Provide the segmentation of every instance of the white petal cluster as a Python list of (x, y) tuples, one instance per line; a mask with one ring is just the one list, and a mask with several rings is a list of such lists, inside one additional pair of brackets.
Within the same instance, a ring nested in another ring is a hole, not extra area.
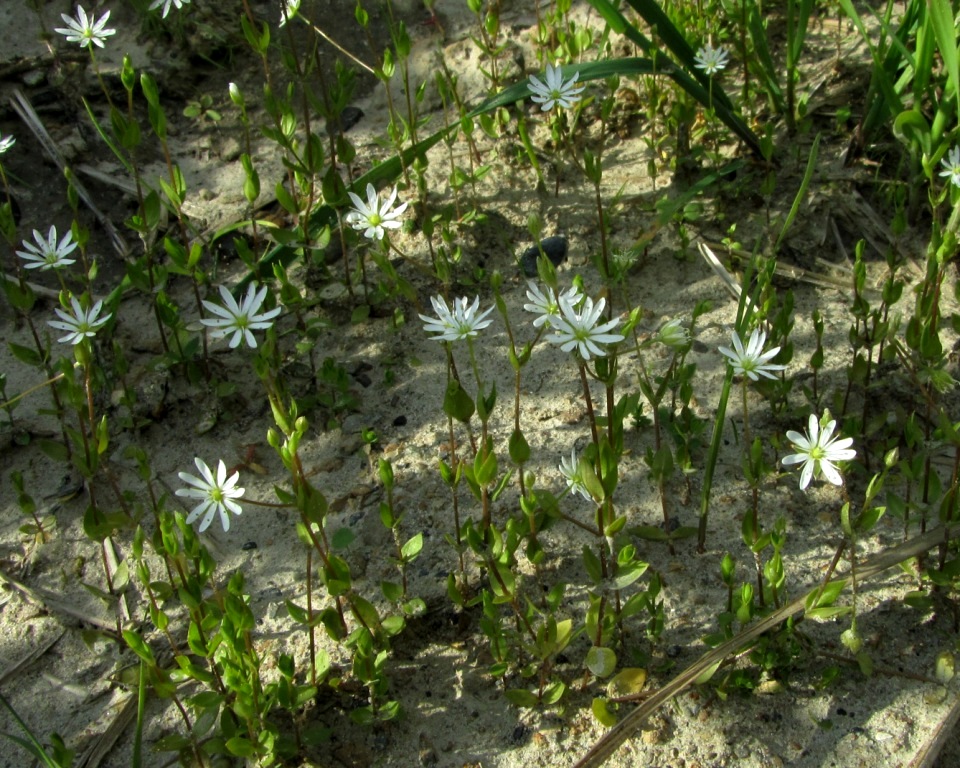
[(25, 268), (44, 271), (74, 264), (75, 260), (66, 257), (78, 247), (69, 229), (58, 244), (56, 226), (51, 226), (45, 238), (38, 230), (33, 230), (34, 239), (36, 244), (23, 241), (22, 245), (25, 250), (16, 251), (17, 255), (26, 261)]
[(831, 419), (823, 427), (815, 414), (810, 414), (808, 422), (808, 429), (805, 435), (792, 430), (787, 431), (786, 435), (798, 452), (784, 457), (781, 462), (786, 466), (803, 463), (800, 480), (800, 489), (805, 490), (813, 477), (822, 475), (827, 481), (836, 486), (842, 485), (842, 478), (834, 462), (851, 460), (856, 457), (856, 450), (852, 448), (853, 438), (833, 438), (837, 423)]
[(620, 321), (616, 318), (603, 323), (599, 322), (605, 307), (605, 297), (595, 303), (591, 297), (584, 297), (578, 302), (571, 302), (567, 294), (562, 294), (558, 299), (559, 314), (547, 316), (555, 334), (547, 338), (549, 342), (559, 345), (564, 352), (576, 350), (584, 361), (590, 361), (592, 357), (604, 357), (607, 353), (600, 345), (618, 343), (624, 339), (624, 335), (613, 332)]
[(479, 313), (479, 296), (475, 297), (474, 301), (469, 305), (467, 296), (455, 299), (450, 308), (442, 296), (438, 295), (431, 298), (431, 303), (436, 313), (436, 317), (420, 314), (420, 318), (425, 322), (424, 331), (438, 335), (431, 336), (432, 340), (453, 342), (475, 336), (492, 323), (492, 319), (486, 319), (488, 314), (494, 310), (492, 306)]
[(558, 466), (558, 470), (564, 478), (571, 493), (577, 493), (589, 502), (594, 502), (593, 498), (583, 483), (579, 468), (579, 463), (575, 447), (572, 448), (569, 460), (562, 455), (561, 462)]
[(59, 308), (55, 309), (56, 314), (60, 317), (60, 320), (48, 321), (49, 325), (55, 329), (67, 331), (66, 335), (57, 340), (62, 343), (78, 344), (85, 338), (95, 336), (97, 331), (109, 320), (112, 314), (108, 314), (102, 318), (98, 318), (103, 306), (102, 300), (97, 301), (89, 310), (85, 310), (77, 298), (71, 295), (70, 300), (73, 311), (73, 315)]
[[(545, 294), (533, 281), (528, 281), (528, 289), (525, 294), (530, 301), (522, 306), (525, 310), (539, 315), (533, 322), (534, 327), (539, 328), (548, 322), (550, 317), (560, 314), (560, 300), (552, 288), (547, 287)], [(575, 286), (572, 286), (560, 294), (560, 298), (575, 306), (582, 300), (583, 296)]]
[(721, 71), (727, 66), (729, 55), (725, 48), (722, 46), (715, 48), (709, 42), (699, 49), (694, 58), (696, 66), (709, 76), (716, 74)]
[(184, 4), (190, 4), (191, 0), (154, 0), (149, 7), (149, 10), (156, 10), (162, 6), (162, 17), (165, 19), (172, 7), (176, 7), (177, 10), (181, 9)]
[(219, 513), (221, 523), (224, 531), (228, 531), (230, 526), (229, 512), (239, 516), (242, 512), (242, 507), (235, 500), (243, 496), (245, 489), (236, 487), (240, 475), (236, 471), (228, 478), (224, 460), (219, 460), (216, 478), (203, 459), (195, 456), (195, 464), (203, 477), (197, 477), (185, 472), (178, 473), (179, 478), (191, 487), (176, 490), (176, 495), (200, 500), (185, 520), (189, 525), (202, 516), (199, 532), (205, 531), (211, 523), (215, 513)]
[(569, 80), (564, 80), (559, 66), (554, 66), (548, 63), (546, 70), (544, 82), (533, 75), (529, 76), (528, 85), (531, 92), (531, 100), (541, 105), (541, 111), (548, 111), (558, 105), (564, 109), (568, 109), (580, 100), (584, 86), (575, 86), (579, 77), (579, 72), (575, 72)]
[(104, 42), (106, 38), (115, 34), (117, 30), (105, 28), (110, 15), (109, 9), (99, 20), (95, 20), (92, 11), (89, 17), (82, 7), (78, 5), (76, 18), (61, 13), (61, 17), (68, 27), (62, 28), (55, 28), (55, 31), (65, 36), (68, 42), (76, 42), (82, 47), (90, 47), (94, 45), (104, 49)]
[(345, 220), (354, 230), (363, 231), (364, 237), (373, 240), (382, 240), (386, 229), (397, 229), (401, 227), (400, 217), (407, 208), (408, 203), (404, 203), (392, 210), (393, 205), (397, 199), (397, 187), (392, 188), (386, 200), (381, 204), (377, 193), (372, 184), (368, 183), (366, 188), (367, 196), (366, 202), (353, 192), (347, 192), (355, 206), (345, 215)]
[(960, 187), (960, 146), (954, 146), (949, 151), (947, 156), (941, 160), (941, 165), (943, 169), (939, 174), (942, 177), (949, 179), (949, 182), (955, 186)]
[(259, 312), (267, 292), (266, 285), (256, 292), (256, 283), (251, 283), (242, 302), (238, 304), (228, 289), (222, 285), (218, 287), (224, 306), (207, 301), (202, 301), (203, 307), (218, 317), (201, 319), (201, 324), (215, 329), (212, 334), (214, 338), (221, 338), (233, 334), (229, 344), (230, 348), (236, 348), (243, 338), (251, 349), (258, 345), (252, 331), (269, 329), (273, 324), (273, 319), (282, 311), (280, 306), (266, 312)]
[(736, 374), (745, 375), (754, 381), (758, 381), (760, 376), (770, 379), (775, 379), (774, 373), (785, 369), (784, 365), (769, 362), (779, 353), (780, 347), (778, 346), (764, 352), (763, 347), (766, 340), (766, 333), (755, 328), (745, 348), (736, 331), (731, 334), (733, 349), (723, 346), (718, 348), (721, 353), (728, 358), (733, 367)]

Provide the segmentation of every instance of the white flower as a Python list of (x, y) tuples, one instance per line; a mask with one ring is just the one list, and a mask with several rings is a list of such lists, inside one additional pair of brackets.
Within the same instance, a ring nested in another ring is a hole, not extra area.
[(676, 318), (667, 322), (659, 331), (656, 338), (660, 343), (672, 348), (680, 348), (686, 346), (690, 341), (690, 337), (687, 329), (683, 326), (680, 318)]
[(590, 502), (595, 502), (583, 483), (579, 468), (579, 462), (576, 453), (576, 447), (572, 448), (569, 461), (565, 457), (561, 457), (561, 462), (558, 466), (559, 471), (564, 478), (571, 493), (577, 493)]
[(178, 10), (181, 9), (184, 4), (190, 4), (191, 0), (154, 0), (149, 7), (149, 10), (154, 10), (163, 6), (162, 18), (166, 18), (172, 6), (175, 6)]
[[(553, 289), (548, 287), (545, 295), (534, 282), (528, 280), (528, 289), (526, 293), (531, 303), (524, 304), (523, 308), (527, 311), (540, 314), (533, 322), (534, 327), (539, 327), (547, 323), (550, 316), (559, 314), (560, 310), (559, 301)], [(572, 286), (560, 295), (565, 300), (573, 306), (578, 305), (584, 297), (575, 286)]]
[(206, 301), (201, 302), (205, 308), (220, 317), (200, 320), (203, 325), (216, 329), (211, 335), (215, 338), (222, 338), (232, 333), (233, 337), (228, 345), (235, 349), (244, 338), (250, 348), (254, 348), (258, 345), (251, 331), (269, 329), (273, 324), (273, 320), (281, 311), (281, 306), (263, 313), (258, 312), (267, 293), (267, 287), (263, 286), (257, 293), (255, 283), (251, 283), (245, 297), (239, 305), (225, 286), (219, 286), (219, 290), (224, 306), (222, 307), (212, 302)]
[(69, 331), (67, 335), (57, 339), (61, 343), (68, 342), (75, 345), (79, 343), (86, 337), (93, 337), (96, 333), (113, 315), (109, 312), (105, 317), (98, 319), (103, 304), (102, 300), (96, 302), (89, 311), (85, 311), (75, 297), (71, 296), (70, 300), (75, 314), (71, 315), (59, 308), (55, 309), (56, 314), (60, 317), (61, 321), (48, 321), (49, 325), (55, 329)]
[(16, 140), (12, 135), (4, 137), (0, 132), (0, 154), (4, 154), (12, 147)]
[(727, 66), (729, 55), (723, 46), (715, 48), (709, 43), (699, 49), (695, 57), (696, 67), (703, 70), (709, 77), (721, 71)]
[(617, 325), (619, 320), (614, 319), (597, 326), (605, 305), (605, 299), (601, 298), (596, 305), (590, 297), (584, 298), (580, 312), (563, 294), (559, 299), (560, 315), (547, 315), (556, 333), (547, 340), (560, 345), (563, 351), (568, 352), (576, 348), (584, 361), (589, 361), (592, 355), (601, 356), (607, 354), (597, 345), (620, 342), (625, 338), (622, 334), (610, 333)]
[(195, 456), (195, 463), (201, 474), (202, 478), (183, 472), (178, 473), (179, 478), (193, 487), (177, 489), (176, 495), (200, 500), (186, 519), (187, 524), (191, 524), (202, 515), (199, 532), (206, 531), (213, 519), (214, 513), (219, 512), (221, 523), (225, 532), (229, 530), (230, 522), (228, 511), (240, 516), (243, 508), (234, 500), (243, 496), (245, 489), (236, 487), (240, 475), (236, 471), (227, 479), (224, 461), (219, 461), (216, 479), (203, 459)]
[(397, 188), (393, 188), (385, 202), (381, 206), (377, 192), (369, 182), (366, 187), (367, 197), (366, 203), (357, 195), (352, 192), (347, 192), (355, 207), (346, 214), (345, 221), (357, 231), (364, 230), (363, 234), (366, 238), (379, 240), (384, 237), (384, 229), (397, 229), (402, 225), (398, 218), (406, 209), (409, 203), (405, 203), (390, 211), (397, 197)]
[(31, 263), (26, 263), (24, 268), (46, 270), (55, 269), (75, 263), (75, 259), (65, 258), (79, 246), (73, 239), (72, 231), (68, 231), (63, 237), (58, 244), (56, 227), (51, 225), (46, 238), (37, 230), (32, 230), (36, 245), (23, 240), (22, 246), (27, 250), (15, 252), (22, 258)]
[(800, 490), (806, 489), (813, 477), (822, 474), (827, 481), (837, 486), (842, 485), (842, 477), (833, 462), (850, 460), (856, 457), (856, 450), (850, 447), (853, 442), (852, 438), (837, 439), (832, 437), (836, 426), (836, 420), (830, 420), (822, 427), (815, 414), (810, 414), (808, 424), (808, 431), (806, 436), (791, 430), (786, 433), (787, 438), (792, 442), (798, 453), (786, 456), (781, 460), (784, 465), (803, 463), (800, 480)]
[(549, 111), (557, 104), (564, 109), (568, 109), (580, 100), (580, 93), (584, 90), (584, 86), (575, 87), (580, 74), (576, 71), (568, 81), (564, 81), (559, 66), (554, 66), (548, 63), (546, 69), (545, 82), (532, 75), (529, 76), (528, 85), (532, 94), (531, 100), (541, 105), (541, 111)]
[(67, 28), (55, 28), (56, 32), (65, 35), (68, 42), (77, 42), (82, 47), (89, 47), (93, 45), (103, 48), (105, 38), (115, 34), (117, 30), (104, 28), (110, 16), (110, 11), (106, 12), (99, 20), (95, 20), (93, 12), (88, 16), (82, 7), (78, 6), (76, 19), (65, 14), (60, 14), (66, 24)]
[(941, 177), (948, 178), (954, 186), (960, 187), (960, 146), (955, 146), (949, 150), (948, 156), (941, 160), (941, 164), (944, 169), (939, 174)]
[(721, 353), (728, 358), (733, 367), (736, 374), (745, 375), (754, 381), (759, 381), (758, 374), (769, 379), (776, 379), (772, 372), (785, 370), (783, 365), (768, 362), (780, 352), (779, 345), (763, 353), (763, 346), (766, 340), (766, 333), (756, 328), (752, 333), (747, 346), (745, 350), (736, 330), (731, 335), (734, 350), (724, 346), (718, 348)]
[(493, 306), (478, 315), (479, 297), (475, 297), (473, 303), (468, 305), (468, 297), (462, 297), (453, 301), (452, 309), (448, 307), (443, 297), (438, 295), (430, 299), (438, 317), (433, 317), (421, 314), (418, 316), (425, 322), (424, 330), (429, 333), (437, 333), (430, 339), (441, 341), (455, 341), (478, 335), (479, 331), (491, 324), (493, 320), (484, 318), (493, 310)]
[(294, 19), (298, 14), (301, 0), (280, 0), (280, 17), (279, 26), (282, 28), (288, 20)]

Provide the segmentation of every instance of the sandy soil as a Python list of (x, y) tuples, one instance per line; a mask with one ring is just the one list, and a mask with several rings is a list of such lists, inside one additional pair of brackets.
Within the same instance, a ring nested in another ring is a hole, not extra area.
[[(392, 577), (392, 539), (376, 513), (382, 494), (360, 431), (373, 428), (379, 440), (372, 454), (392, 459), (406, 535), (424, 531), (426, 545), (410, 574), (410, 592), (423, 598), (429, 611), (396, 640), (390, 665), (391, 688), (406, 713), (396, 722), (367, 730), (351, 723), (345, 712), (362, 700), (324, 691), (307, 709), (305, 719), (334, 729), (332, 739), (301, 765), (346, 766), (571, 766), (606, 732), (590, 713), (590, 700), (605, 688), (583, 676), (584, 639), (572, 644), (559, 667), (572, 689), (564, 709), (523, 710), (512, 707), (486, 671), (491, 659), (474, 611), (459, 615), (446, 598), (445, 583), (456, 557), (443, 536), (453, 531), (449, 495), (435, 468), (448, 449), (442, 406), (445, 362), (442, 347), (427, 339), (415, 314), (436, 288), (409, 267), (400, 267), (417, 288), (419, 305), (401, 304), (407, 323), (396, 329), (388, 317), (350, 324), (351, 304), (342, 287), (325, 285), (316, 315), (328, 322), (317, 349), (346, 370), (356, 408), (315, 414), (301, 453), (314, 482), (332, 502), (332, 528), (349, 527), (357, 536), (346, 554), (361, 590), (377, 594), (380, 579)], [(778, 684), (766, 680), (752, 693), (721, 694), (714, 683), (691, 687), (658, 711), (608, 763), (612, 766), (819, 766), (910, 765), (957, 703), (956, 689), (935, 680), (935, 657), (957, 647), (950, 614), (920, 615), (901, 602), (916, 580), (895, 568), (861, 586), (860, 621), (877, 666), (869, 679), (847, 662), (839, 638), (844, 622), (804, 623), (798, 636), (805, 649)], [(4, 583), (0, 592), (0, 689), (42, 739), (55, 730), (81, 752), (125, 712), (132, 657), (104, 635), (112, 617), (80, 583), (102, 580), (99, 552), (82, 533), (83, 496), (57, 507), (55, 537), (39, 546), (17, 532), (23, 522), (7, 475), (17, 469), (36, 499), (57, 493), (65, 472), (38, 448), (39, 440), (59, 436), (41, 391), (32, 395), (15, 413), (31, 439), (24, 444), (5, 427), (0, 433), (0, 571), (32, 592)], [(824, 63), (802, 85), (815, 93), (812, 126), (822, 134), (817, 174), (781, 256), (783, 265), (816, 271), (817, 284), (787, 273), (778, 285), (796, 298), (795, 356), (787, 373), (803, 375), (814, 344), (810, 313), (817, 307), (826, 319), (825, 346), (831, 351), (820, 381), (827, 391), (843, 391), (845, 376), (849, 269), (853, 243), (867, 230), (881, 249), (891, 237), (884, 212), (871, 197), (873, 169), (843, 163), (848, 136), (833, 130), (833, 108), (860, 88), (868, 57), (851, 32), (842, 34), (843, 76), (832, 68), (835, 34), (827, 24), (810, 41)], [(237, 393), (220, 401), (202, 385), (151, 365), (159, 349), (143, 298), (132, 294), (122, 304), (117, 340), (132, 357), (132, 373), (148, 427), (116, 436), (109, 458), (130, 488), (136, 485), (123, 449), (134, 443), (148, 450), (158, 481), (173, 489), (195, 455), (247, 463), (241, 477), (249, 498), (270, 501), (283, 468), (264, 439), (272, 420), (247, 356), (214, 342), (213, 357)], [(605, 152), (604, 197), (624, 192), (610, 235), (617, 249), (653, 235), (628, 283), (630, 303), (643, 306), (645, 334), (709, 299), (713, 307), (699, 321), (694, 345), (696, 413), (711, 422), (725, 366), (716, 346), (727, 343), (737, 304), (673, 224), (659, 229), (655, 202), (681, 193), (688, 183), (658, 161), (659, 176), (648, 176), (647, 124), (624, 107), (622, 131)], [(188, 212), (210, 230), (245, 217), (238, 120), (226, 97), (226, 83), (234, 80), (256, 95), (261, 76), (241, 42), (230, 65), (214, 67), (184, 53), (214, 47), (203, 31), (187, 24), (187, 46), (136, 30), (119, 35), (100, 61), (108, 73), (125, 50), (159, 78), (171, 123), (172, 144), (190, 190)], [(38, 21), (25, 0), (0, 7), (0, 29), (32, 29), (11, 39), (0, 63), (0, 131), (17, 135), (16, 149), (3, 157), (23, 212), (20, 233), (70, 224), (62, 177), (5, 104), (16, 87), (28, 95), (68, 160), (116, 176), (120, 169), (89, 126), (76, 94), (97, 98), (96, 82), (75, 53), (56, 61), (38, 39)], [(554, 197), (552, 170), (544, 194), (510, 138), (479, 146), (497, 170), (477, 186), (476, 198), (488, 221), (463, 231), (462, 293), (492, 301), (484, 280), (470, 286), (470, 276), (500, 269), (510, 315), (521, 328), (525, 285), (516, 257), (532, 244), (525, 225), (531, 213), (542, 217), (545, 235), (564, 234), (570, 255), (559, 271), (564, 286), (578, 273), (591, 293), (601, 287), (589, 256), (600, 248), (591, 188), (568, 172)], [(645, 693), (655, 691), (703, 655), (725, 597), (718, 564), (731, 551), (748, 579), (750, 558), (738, 533), (746, 506), (736, 431), (729, 426), (715, 487), (706, 553), (696, 554), (694, 539), (680, 541), (673, 556), (660, 543), (636, 542), (665, 584), (666, 631), (652, 647), (638, 625), (625, 653), (648, 671)], [(258, 648), (267, 660), (282, 652), (306, 658), (306, 637), (292, 626), (283, 601), (303, 602), (305, 559), (288, 511), (247, 507), (227, 535), (212, 527), (204, 537), (225, 575), (242, 569), (257, 619)], [(540, 345), (523, 378), (523, 420), (539, 482), (560, 492), (559, 458), (590, 437), (576, 373), (560, 350)], [(749, 173), (701, 199), (699, 217), (686, 223), (687, 233), (720, 253), (731, 223), (746, 249), (778, 229), (798, 187), (813, 137), (777, 135), (782, 170), (768, 210)], [(787, 589), (793, 598), (818, 584), (837, 544), (839, 495), (830, 487), (801, 494), (794, 475), (786, 475), (764, 486), (761, 511), (768, 526), (781, 513), (788, 522)], [(441, 31), (414, 5), (399, 8), (413, 30), (412, 78), (429, 78), (439, 54), (458, 73), (466, 101), (476, 103), (483, 91), (466, 11), (440, 7)], [(643, 461), (651, 431), (631, 430), (618, 496), (633, 525), (659, 525), (660, 499)], [(570, 583), (562, 611), (579, 621), (586, 601), (577, 529), (555, 528), (543, 540), (552, 555), (546, 576)], [(354, 103), (365, 115), (349, 135), (358, 149), (358, 170), (388, 155), (380, 143), (387, 110), (383, 91), (363, 82)], [(479, 341), (486, 376), (504, 393), (512, 392), (506, 333), (498, 320)], [(771, 436), (805, 424), (806, 405), (797, 389), (786, 412), (774, 414), (753, 394), (753, 430)], [(504, 13), (516, 59), (532, 72), (531, 9), (513, 6)], [(103, 181), (84, 177), (102, 211), (119, 226), (131, 211), (131, 197)], [(109, 290), (124, 270), (101, 228), (84, 212), (101, 265), (100, 290)], [(696, 526), (701, 476), (671, 486), (672, 514), (684, 525)], [(145, 734), (149, 744), (179, 729), (176, 712), (151, 698)], [(82, 765), (129, 766), (133, 727), (119, 722), (120, 736), (101, 759), (88, 755)], [(39, 383), (3, 346), (0, 359), (9, 396)], [(283, 175), (276, 150), (263, 140), (255, 153), (265, 195)], [(187, 100), (210, 94), (225, 120), (200, 124), (179, 116)], [(431, 202), (438, 206), (451, 200), (442, 145), (431, 156)], [(885, 519), (861, 550), (866, 557), (903, 539), (900, 521)], [(922, 277), (922, 229), (899, 238), (912, 282)], [(27, 331), (3, 302), (0, 317), (3, 340), (28, 345)], [(413, 260), (429, 263), (423, 236), (416, 227), (396, 241)], [(244, 274), (241, 262), (223, 255), (215, 279), (230, 283)], [(879, 395), (881, 407), (896, 415), (900, 381), (893, 376)], [(19, 768), (28, 762), (12, 743), (2, 741), (0, 765)], [(512, 425), (505, 407), (494, 421), (494, 440), (505, 447)], [(960, 744), (950, 735), (940, 766), (957, 765)], [(66, 2), (44, 5), (46, 28), (52, 28)], [(871, 284), (883, 277), (882, 253), (871, 252)], [(517, 497), (507, 492), (493, 514), (506, 517)], [(112, 22), (130, 28), (130, 10), (115, 7)], [(834, 682), (822, 686), (824, 669), (835, 664), (843, 671)], [(333, 11), (352, 21), (352, 3), (335, 0)], [(162, 160), (148, 156), (148, 178), (163, 174)], [(146, 765), (167, 765), (171, 753), (150, 753)], [(338, 41), (361, 51), (363, 42), (345, 31)], [(851, 493), (862, 493), (863, 473), (851, 472)], [(35, 311), (38, 324), (51, 316), (53, 300)], [(534, 123), (537, 147), (548, 139), (544, 123)], [(254, 125), (263, 117), (255, 97), (248, 96)], [(339, 647), (328, 646), (336, 665), (349, 661)], [(141, 612), (134, 588), (127, 597), (136, 618)], [(119, 538), (117, 558), (128, 555), (129, 542)], [(195, 2), (202, 19), (214, 18), (201, 0)], [(597, 20), (578, 5), (577, 21)], [(571, 497), (564, 509), (582, 514)], [(310, 381), (290, 377), (308, 393)], [(428, 89), (427, 106), (440, 106)]]

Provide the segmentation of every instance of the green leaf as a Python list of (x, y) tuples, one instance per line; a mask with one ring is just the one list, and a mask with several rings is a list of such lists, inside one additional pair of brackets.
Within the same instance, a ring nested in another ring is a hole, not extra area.
[(475, 410), (474, 402), (456, 380), (451, 380), (448, 385), (446, 391), (443, 405), (444, 413), (463, 423), (468, 423)]
[(521, 465), (528, 461), (531, 453), (530, 447), (520, 429), (515, 429), (511, 435), (509, 441), (509, 454), (512, 461), (517, 464)]
[(344, 549), (350, 546), (356, 537), (355, 533), (348, 527), (340, 527), (333, 535), (331, 539), (331, 544), (334, 549)]
[(609, 710), (608, 703), (605, 699), (599, 698), (594, 698), (591, 707), (592, 712), (597, 721), (606, 727), (610, 728), (617, 724), (618, 718)]
[(597, 584), (601, 583), (603, 579), (601, 563), (597, 555), (588, 545), (583, 545), (583, 558), (586, 570), (592, 581)]
[(617, 663), (617, 658), (616, 654), (612, 649), (601, 646), (592, 646), (587, 653), (585, 661), (585, 665), (590, 672), (596, 677), (601, 678), (606, 678), (615, 671)]
[(407, 562), (411, 561), (417, 557), (421, 551), (423, 546), (423, 533), (418, 533), (407, 541), (401, 548), (401, 552), (402, 556)]
[(253, 757), (256, 753), (256, 749), (252, 742), (245, 738), (240, 736), (235, 736), (226, 741), (226, 747), (230, 754), (240, 757)]
[(392, 602), (398, 602), (403, 599), (404, 594), (402, 585), (385, 580), (381, 582), (381, 589), (386, 599)]
[(523, 708), (531, 708), (536, 707), (539, 703), (537, 696), (531, 692), (525, 689), (508, 689), (505, 693), (506, 699), (516, 706)]
[(9, 341), (8, 346), (11, 352), (16, 359), (23, 363), (34, 367), (38, 367), (42, 364), (43, 360), (39, 353), (33, 348), (27, 347)]
[(46, 439), (41, 439), (38, 444), (42, 452), (51, 458), (58, 462), (65, 462), (69, 461), (70, 455), (66, 445), (57, 441)]
[(140, 658), (147, 664), (152, 667), (156, 666), (156, 660), (151, 648), (147, 644), (139, 634), (130, 630), (124, 630), (122, 633), (124, 640), (129, 648)]

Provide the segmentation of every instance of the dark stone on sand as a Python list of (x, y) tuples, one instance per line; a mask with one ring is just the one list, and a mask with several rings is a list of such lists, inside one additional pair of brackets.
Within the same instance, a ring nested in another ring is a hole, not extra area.
[(521, 270), (526, 277), (533, 278), (538, 277), (537, 262), (541, 247), (543, 251), (555, 267), (563, 263), (566, 259), (568, 247), (567, 239), (563, 236), (552, 236), (541, 241), (540, 247), (534, 246), (527, 249), (520, 257)]

